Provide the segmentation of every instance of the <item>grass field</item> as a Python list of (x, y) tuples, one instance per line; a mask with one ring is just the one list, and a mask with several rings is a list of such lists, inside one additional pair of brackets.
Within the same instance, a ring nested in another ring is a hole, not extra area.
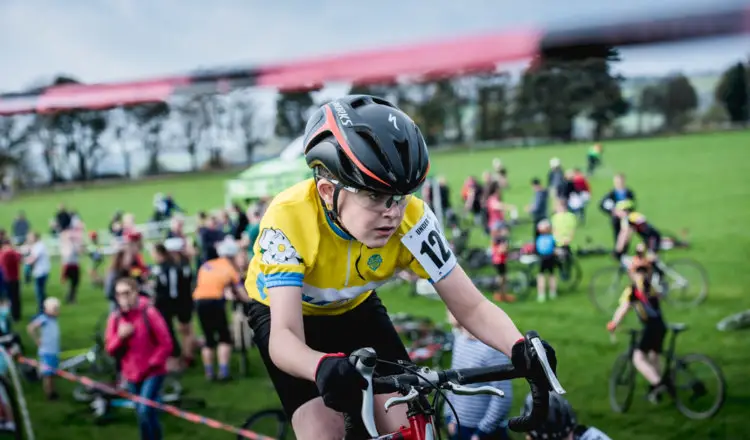
[[(750, 285), (750, 178), (747, 161), (750, 156), (750, 131), (733, 133), (606, 143), (603, 169), (592, 181), (594, 197), (597, 201), (610, 186), (614, 171), (627, 172), (629, 185), (637, 192), (640, 208), (656, 226), (673, 231), (688, 227), (693, 245), (689, 251), (670, 251), (669, 257), (687, 256), (703, 262), (710, 276), (709, 299), (694, 310), (666, 310), (668, 320), (688, 323), (691, 329), (683, 335), (677, 349), (682, 353), (695, 352), (711, 355), (721, 366), (728, 382), (728, 397), (722, 411), (711, 421), (691, 421), (684, 418), (667, 402), (654, 407), (642, 399), (646, 383), (640, 382), (631, 412), (622, 415), (611, 412), (607, 398), (607, 381), (611, 363), (624, 348), (625, 337), (613, 346), (604, 328), (609, 317), (596, 313), (587, 297), (588, 276), (598, 267), (612, 264), (605, 258), (584, 261), (584, 280), (580, 291), (544, 304), (529, 302), (504, 306), (522, 329), (536, 329), (558, 350), (559, 374), (582, 423), (597, 426), (615, 439), (635, 438), (646, 439), (729, 439), (750, 438), (746, 424), (750, 408), (748, 332), (722, 333), (715, 329), (716, 322), (730, 313), (750, 308), (746, 286)], [(156, 191), (172, 192), (178, 202), (191, 212), (221, 205), (223, 198), (222, 176), (216, 175), (28, 196), (0, 206), (0, 225), (8, 227), (16, 210), (24, 209), (35, 226), (45, 227), (59, 201), (78, 209), (89, 227), (104, 228), (114, 209), (133, 211), (141, 221), (149, 215), (151, 197)], [(521, 207), (530, 201), (529, 179), (545, 175), (549, 157), (558, 155), (566, 166), (584, 164), (585, 146), (553, 148), (435, 154), (433, 170), (447, 176), (454, 189), (454, 198), (467, 173), (479, 175), (496, 155), (502, 158), (508, 169), (512, 187), (506, 198)], [(84, 406), (73, 403), (68, 393), (72, 386), (60, 382), (64, 398), (51, 404), (43, 400), (39, 384), (24, 384), (38, 438), (128, 439), (138, 437), (132, 414), (122, 413), (117, 423), (95, 427)], [(184, 382), (192, 394), (207, 399), (209, 406), (203, 414), (230, 423), (240, 423), (251, 411), (276, 405), (276, 399), (256, 354), (252, 353), (252, 376), (229, 385), (204, 385), (197, 368)], [(84, 284), (79, 304), (62, 308), (63, 349), (83, 348), (91, 344), (94, 323), (107, 308), (101, 292)], [(403, 287), (380, 293), (391, 312), (408, 311), (444, 320), (444, 309), (438, 302), (409, 296)], [(193, 440), (227, 438), (231, 436), (164, 415), (166, 439), (189, 438)], [(596, 242), (609, 245), (612, 237), (606, 219), (592, 207), (587, 225), (579, 231), (578, 237), (591, 236)], [(35, 307), (30, 285), (23, 292), (26, 315)], [(518, 410), (526, 391), (520, 382), (516, 387), (514, 411)], [(62, 296), (62, 289), (50, 282), (50, 294)]]

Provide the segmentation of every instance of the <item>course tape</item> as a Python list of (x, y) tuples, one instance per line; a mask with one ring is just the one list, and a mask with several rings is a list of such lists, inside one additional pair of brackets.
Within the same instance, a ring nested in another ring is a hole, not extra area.
[[(238, 435), (251, 440), (275, 440), (273, 438), (261, 435), (248, 430), (235, 427), (194, 413), (188, 412), (174, 406), (161, 403), (147, 399), (93, 380), (85, 376), (78, 376), (63, 370), (53, 369), (55, 374), (66, 380), (77, 382), (87, 387), (97, 389), (107, 394), (114, 395), (160, 410), (187, 421)], [(18, 361), (27, 365), (39, 368), (39, 361), (18, 355)], [(46, 370), (51, 368), (45, 365)]]

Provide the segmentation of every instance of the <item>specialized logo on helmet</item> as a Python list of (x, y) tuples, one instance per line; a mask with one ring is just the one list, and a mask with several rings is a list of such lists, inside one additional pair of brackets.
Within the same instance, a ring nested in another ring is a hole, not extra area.
[(375, 271), (379, 268), (383, 261), (382, 257), (378, 254), (373, 254), (375, 255), (370, 256), (367, 262), (368, 267), (374, 272)]
[(345, 108), (338, 102), (333, 101), (332, 105), (335, 110), (338, 117), (342, 125), (347, 126), (353, 126), (353, 123), (348, 114)]
[(400, 130), (398, 126), (397, 125), (397, 120), (396, 116), (391, 113), (390, 115), (389, 113), (388, 121), (393, 124), (394, 128), (395, 128), (398, 130)]

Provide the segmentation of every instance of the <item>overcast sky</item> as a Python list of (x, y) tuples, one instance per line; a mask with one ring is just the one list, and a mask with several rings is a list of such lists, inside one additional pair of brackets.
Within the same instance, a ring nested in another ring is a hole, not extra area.
[[(244, 65), (369, 48), (513, 28), (527, 24), (538, 24), (579, 22), (598, 17), (620, 17), (632, 14), (657, 14), (661, 11), (742, 2), (747, 0), (631, 0), (620, 2), (589, 0), (385, 0), (369, 1), (339, 0), (212, 0), (0, 0), (0, 91), (15, 91), (56, 73), (67, 73), (87, 82), (102, 82), (184, 72), (201, 67)], [(624, 60), (619, 69), (626, 74), (661, 73), (674, 70), (696, 71), (719, 69), (750, 55), (750, 36), (693, 44), (622, 51)]]

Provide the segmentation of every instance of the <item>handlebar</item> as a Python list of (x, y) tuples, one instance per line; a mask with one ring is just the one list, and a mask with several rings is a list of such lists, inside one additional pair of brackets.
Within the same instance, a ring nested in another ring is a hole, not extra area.
[[(470, 387), (463, 386), (471, 384), (515, 379), (524, 377), (524, 373), (517, 370), (509, 364), (441, 371), (423, 367), (402, 374), (373, 378), (373, 372), (378, 361), (376, 352), (371, 348), (362, 348), (350, 354), (350, 360), (367, 382), (367, 386), (363, 393), (361, 415), (364, 426), (371, 437), (377, 438), (378, 434), (374, 419), (374, 394), (399, 393), (403, 396), (390, 398), (385, 404), (386, 410), (395, 405), (408, 403), (437, 388), (461, 395), (471, 395), (486, 394), (504, 398), (503, 391), (490, 386)], [(546, 421), (548, 412), (550, 388), (558, 394), (565, 394), (549, 363), (537, 332), (531, 331), (525, 335), (525, 342), (529, 344), (535, 354), (534, 359), (541, 365), (545, 378), (541, 380), (527, 377), (530, 387), (533, 404), (532, 411), (527, 415), (510, 418), (508, 425), (510, 429), (517, 432), (528, 432)]]

